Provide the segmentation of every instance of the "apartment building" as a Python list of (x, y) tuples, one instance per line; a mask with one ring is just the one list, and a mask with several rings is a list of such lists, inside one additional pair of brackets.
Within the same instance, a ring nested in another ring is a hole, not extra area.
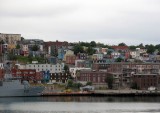
[(37, 73), (38, 72), (45, 71), (49, 71), (51, 73), (61, 73), (63, 70), (63, 65), (59, 63), (55, 64), (26, 64), (26, 69), (35, 69)]
[(51, 83), (55, 82), (66, 83), (70, 76), (70, 74), (68, 73), (51, 73), (50, 82), (53, 82)]
[(0, 33), (0, 40), (3, 40), (5, 43), (10, 44), (14, 44), (14, 45), (18, 43), (16, 42), (21, 40), (21, 34), (10, 34)]
[[(120, 81), (122, 85), (122, 87), (131, 87), (132, 83), (135, 82), (136, 82), (136, 84), (140, 84), (143, 82), (139, 83), (138, 82), (140, 81), (136, 79), (131, 78), (134, 76), (135, 77), (141, 77), (143, 76), (144, 78), (148, 76), (150, 76), (152, 79), (152, 75), (156, 76), (158, 79), (160, 75), (160, 64), (158, 63), (112, 63), (108, 69), (108, 72), (112, 74), (118, 73), (116, 74), (122, 75), (122, 77), (118, 79), (122, 79), (122, 81)], [(145, 88), (148, 87), (154, 83), (152, 82), (156, 82), (154, 81), (153, 81), (149, 83), (146, 81), (145, 80), (143, 84), (148, 84), (149, 84), (149, 85), (145, 85)], [(160, 83), (159, 82), (159, 78), (158, 81), (157, 83)], [(139, 88), (144, 88), (144, 86), (142, 87)], [(156, 83), (157, 87), (158, 85)]]
[(89, 81), (93, 83), (95, 85), (101, 85), (99, 86), (104, 85), (106, 85), (105, 79), (107, 75), (107, 72), (99, 71), (85, 70), (81, 70), (79, 74), (80, 76), (77, 77), (78, 81), (84, 82), (88, 82)]

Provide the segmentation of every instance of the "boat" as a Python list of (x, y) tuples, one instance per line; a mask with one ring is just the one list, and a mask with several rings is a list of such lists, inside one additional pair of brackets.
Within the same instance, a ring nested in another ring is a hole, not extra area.
[(28, 81), (25, 81), (25, 80), (22, 82), (21, 78), (10, 78), (2, 80), (0, 82), (0, 97), (8, 97), (15, 96), (13, 97), (24, 96), (40, 96), (44, 89), (44, 87), (42, 86), (31, 86)]
[(42, 93), (44, 89), (44, 86), (34, 86), (30, 85), (30, 83), (26, 80), (21, 77), (13, 77), (10, 71), (10, 66), (6, 67), (5, 68), (5, 73), (4, 78), (0, 80), (0, 97), (13, 97), (11, 96), (15, 97), (36, 96), (40, 96)]

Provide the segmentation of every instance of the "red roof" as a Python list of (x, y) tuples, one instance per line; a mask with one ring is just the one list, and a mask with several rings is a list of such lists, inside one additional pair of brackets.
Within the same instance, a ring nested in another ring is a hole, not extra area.
[(128, 50), (129, 49), (128, 46), (112, 46), (113, 49), (118, 50)]

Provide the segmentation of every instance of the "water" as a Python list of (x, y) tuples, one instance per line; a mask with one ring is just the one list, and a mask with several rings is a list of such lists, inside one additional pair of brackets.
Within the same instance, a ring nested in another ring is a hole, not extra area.
[(18, 98), (20, 97), (10, 98), (0, 98), (0, 113), (160, 113), (160, 97), (91, 97), (87, 96), (89, 97), (24, 97)]

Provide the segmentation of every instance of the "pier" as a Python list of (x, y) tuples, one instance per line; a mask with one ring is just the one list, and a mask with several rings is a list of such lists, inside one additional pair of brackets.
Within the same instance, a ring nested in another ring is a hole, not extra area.
[(160, 91), (150, 91), (134, 90), (97, 90), (93, 92), (44, 92), (40, 95), (43, 96), (127, 96), (125, 97), (130, 96), (160, 96)]

